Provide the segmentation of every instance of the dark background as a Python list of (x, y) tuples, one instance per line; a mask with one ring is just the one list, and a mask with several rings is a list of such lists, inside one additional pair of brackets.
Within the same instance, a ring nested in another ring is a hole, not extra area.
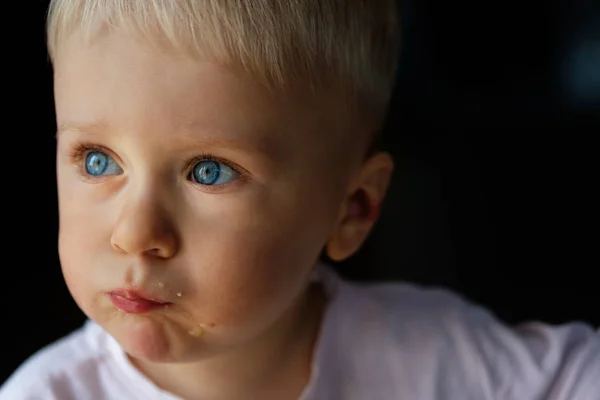
[[(396, 176), (380, 222), (363, 250), (339, 268), (348, 278), (363, 280), (407, 280), (423, 284), (447, 286), (488, 307), (509, 324), (533, 318), (556, 324), (578, 319), (600, 326), (600, 305), (598, 248), (597, 143), (600, 122), (600, 7), (584, 0), (533, 2), (437, 2), (404, 0), (404, 50), (397, 89), (384, 142), (397, 159)], [(3, 265), (1, 269), (2, 333), (5, 347), (0, 365), (0, 383), (31, 353), (80, 326), (84, 318), (69, 296), (59, 268), (57, 253), (57, 207), (54, 162), (54, 118), (51, 74), (44, 43), (44, 19), (47, 0), (4, 5), (5, 22), (2, 28), (3, 94)]]

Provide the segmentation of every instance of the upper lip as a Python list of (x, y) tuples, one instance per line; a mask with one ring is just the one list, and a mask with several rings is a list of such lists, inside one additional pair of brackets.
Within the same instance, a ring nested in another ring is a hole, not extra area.
[(134, 300), (139, 299), (148, 300), (153, 302), (165, 304), (169, 302), (159, 296), (156, 296), (146, 292), (140, 290), (128, 289), (118, 289), (110, 292), (112, 294), (124, 297), (128, 299)]

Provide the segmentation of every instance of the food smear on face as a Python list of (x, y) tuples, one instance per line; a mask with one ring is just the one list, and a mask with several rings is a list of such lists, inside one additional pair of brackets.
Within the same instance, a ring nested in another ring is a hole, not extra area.
[(199, 338), (203, 335), (204, 331), (203, 327), (201, 326), (197, 326), (188, 332), (190, 335), (194, 337)]

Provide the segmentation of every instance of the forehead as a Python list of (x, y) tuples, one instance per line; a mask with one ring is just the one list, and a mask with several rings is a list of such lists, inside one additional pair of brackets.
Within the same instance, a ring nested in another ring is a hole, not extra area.
[(74, 35), (64, 43), (55, 58), (55, 100), (58, 125), (107, 125), (118, 131), (140, 134), (145, 139), (152, 135), (164, 141), (166, 131), (170, 141), (177, 131), (183, 135), (202, 136), (198, 139), (256, 143), (283, 153), (302, 155), (303, 151), (315, 146), (332, 151), (353, 151), (350, 147), (361, 147), (360, 143), (350, 145), (355, 126), (339, 108), (334, 94), (323, 93), (315, 96), (309, 91), (278, 91), (262, 86), (238, 70), (215, 62), (210, 59), (198, 59), (156, 48), (120, 32), (102, 33), (87, 44)]
[(153, 126), (169, 123), (185, 126), (219, 123), (225, 125), (243, 124), (249, 127), (262, 127), (292, 116), (292, 104), (289, 97), (278, 96), (267, 91), (228, 68), (209, 61), (201, 61), (158, 51), (125, 36), (113, 34), (103, 36), (86, 46), (74, 37), (64, 46), (55, 63), (55, 92), (58, 122), (65, 119), (101, 120), (120, 125), (147, 123)]

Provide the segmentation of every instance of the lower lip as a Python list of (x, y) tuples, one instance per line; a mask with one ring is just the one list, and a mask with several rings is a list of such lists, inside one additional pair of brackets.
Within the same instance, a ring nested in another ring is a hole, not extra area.
[(139, 298), (129, 298), (113, 293), (109, 293), (109, 297), (115, 307), (124, 312), (134, 314), (143, 314), (160, 309), (166, 308), (169, 303), (161, 303), (152, 301), (147, 299)]

